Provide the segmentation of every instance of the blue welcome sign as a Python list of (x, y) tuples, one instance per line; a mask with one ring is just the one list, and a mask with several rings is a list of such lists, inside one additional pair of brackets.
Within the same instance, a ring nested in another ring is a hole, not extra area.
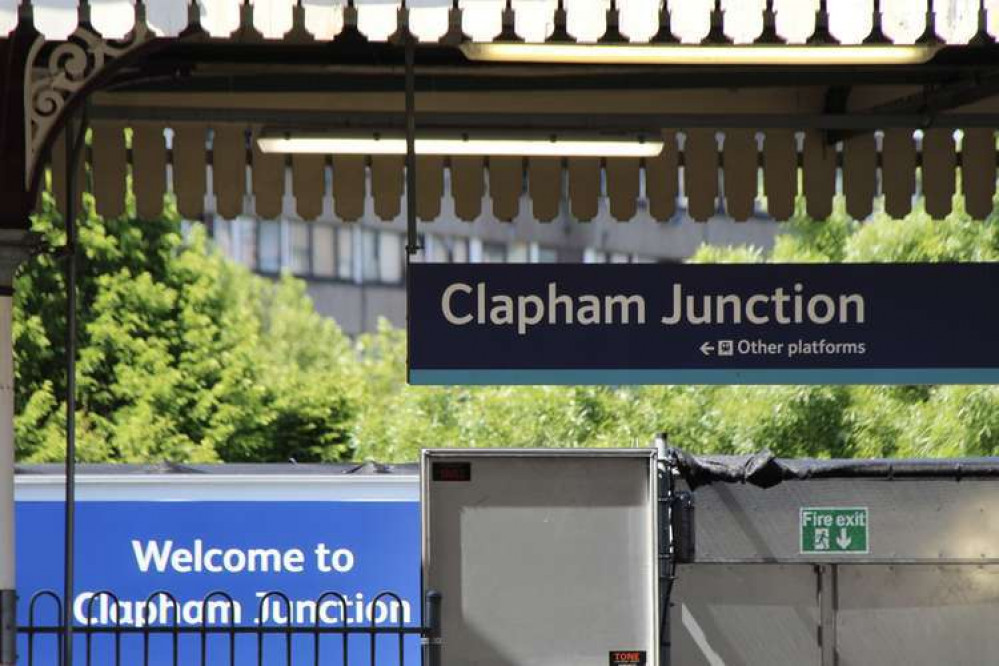
[[(414, 501), (82, 501), (77, 507), (76, 582), (72, 608), (76, 625), (152, 631), (148, 661), (142, 635), (128, 634), (117, 645), (111, 636), (75, 637), (76, 663), (169, 665), (177, 663), (225, 666), (257, 661), (257, 637), (251, 633), (238, 634), (233, 648), (224, 632), (206, 639), (204, 662), (198, 628), (204, 626), (218, 630), (233, 627), (420, 627), (421, 620), (419, 505)], [(63, 564), (62, 503), (53, 501), (17, 501), (18, 616), (21, 623), (50, 628), (60, 622), (58, 605), (46, 590), (61, 594)], [(320, 659), (312, 635), (290, 637), (268, 635), (262, 644), (263, 663), (285, 664), (286, 639), (293, 642), (295, 664), (331, 663), (343, 653), (342, 635), (323, 636)], [(392, 666), (419, 665), (419, 635), (408, 636), (400, 657), (397, 636), (382, 636), (374, 644), (362, 634), (349, 641), (350, 664), (370, 664), (370, 649), (377, 647), (380, 662)], [(18, 653), (38, 664), (57, 664), (57, 636), (52, 633), (19, 638)], [(175, 627), (184, 632), (173, 648), (171, 631)]]
[(872, 384), (999, 383), (999, 264), (697, 265), (591, 265), (579, 264), (499, 265), (417, 264), (411, 266), (409, 332), (409, 379), (414, 384), (770, 384), (868, 383)]

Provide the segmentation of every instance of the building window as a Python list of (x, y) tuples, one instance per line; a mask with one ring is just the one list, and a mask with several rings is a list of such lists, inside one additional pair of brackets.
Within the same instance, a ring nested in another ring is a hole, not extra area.
[[(215, 218), (212, 223), (212, 235), (216, 247), (220, 250), (222, 254), (231, 259), (236, 259), (235, 254), (236, 254), (231, 231), (230, 230), (230, 221), (220, 218)], [(235, 221), (232, 226), (235, 226)]]
[(252, 270), (256, 268), (257, 264), (256, 229), (256, 221), (248, 218), (239, 218), (231, 222), (230, 229), (233, 236), (231, 247), (232, 258), (248, 267)]
[(307, 222), (289, 222), (290, 270), (296, 275), (303, 276), (311, 274), (310, 257), (311, 253), (310, 242), (310, 226)]
[(497, 243), (483, 242), (481, 260), (482, 263), (505, 263), (507, 259), (507, 249), (505, 245), (501, 243)]
[(607, 259), (606, 252), (589, 248), (584, 251), (584, 263), (606, 263)]
[(378, 273), (378, 253), (377, 232), (369, 229), (361, 229), (361, 275), (364, 282), (373, 282), (377, 281)]
[(354, 252), (352, 227), (339, 227), (336, 231), (336, 276), (341, 279), (346, 280), (353, 280), (353, 262)]
[(442, 237), (436, 236), (426, 236), (424, 240), (422, 241), (425, 249), (425, 255), (427, 263), (447, 263), (449, 260), (449, 254), (446, 240)]
[(264, 273), (279, 273), (282, 267), (281, 256), (281, 227), (280, 222), (271, 220), (259, 221), (258, 230), (259, 237), (258, 248), (258, 270)]
[(317, 277), (330, 278), (336, 277), (336, 230), (332, 226), (325, 224), (315, 224), (312, 229), (312, 274)]
[(540, 263), (556, 263), (558, 260), (558, 253), (556, 249), (551, 247), (539, 246), (538, 249), (537, 261)]
[(530, 248), (529, 244), (520, 242), (513, 242), (509, 248), (508, 261), (510, 263), (526, 263), (530, 261)]
[(402, 236), (396, 233), (366, 229), (361, 229), (361, 275), (364, 282), (396, 284), (402, 281), (403, 271), (403, 259)]
[(403, 255), (402, 238), (399, 234), (379, 232), (379, 281), (386, 283), (400, 283), (403, 278)]
[[(259, 220), (247, 218), (239, 218), (229, 221), (218, 219), (213, 221), (212, 234), (217, 247), (230, 258), (262, 274), (277, 274), (286, 269), (297, 276), (354, 281), (355, 226), (309, 223), (296, 220)], [(374, 242), (383, 245), (374, 250), (374, 257), (385, 256), (386, 268), (376, 266), (371, 275), (385, 275), (384, 281), (401, 281), (402, 269), (402, 246), (396, 247), (388, 240), (381, 240), (376, 237)], [(389, 268), (395, 261), (393, 254), (400, 264), (395, 268)], [(399, 234), (390, 234), (400, 242)]]
[(424, 242), (426, 262), (431, 263), (468, 263), (468, 238), (433, 235), (427, 235)]
[(616, 264), (630, 263), (631, 257), (627, 253), (613, 252), (608, 256), (609, 263), (618, 263)]
[(619, 252), (609, 252), (602, 250), (590, 249), (586, 249), (583, 254), (583, 261), (586, 263), (655, 263), (662, 260), (646, 255), (642, 255)]
[(454, 263), (468, 263), (469, 259), (469, 241), (465, 238), (453, 238), (451, 244), (451, 261)]

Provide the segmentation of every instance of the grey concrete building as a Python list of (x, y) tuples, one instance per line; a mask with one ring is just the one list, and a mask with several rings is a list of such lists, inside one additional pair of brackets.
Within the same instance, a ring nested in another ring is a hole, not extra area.
[[(249, 215), (226, 221), (207, 210), (207, 220), (216, 243), (229, 256), (263, 275), (277, 277), (283, 270), (307, 280), (309, 293), (319, 312), (336, 320), (349, 335), (372, 330), (383, 317), (399, 327), (405, 324), (405, 223), (403, 214), (388, 223), (375, 216), (369, 196), (363, 218), (355, 223), (336, 219), (328, 186), (322, 216), (307, 223), (294, 214), (294, 201), (286, 196), (284, 216), (278, 220), (265, 220)], [(446, 179), (440, 218), (419, 224), (424, 250), (413, 261), (456, 262), (613, 262), (680, 262), (691, 256), (701, 244), (751, 244), (769, 250), (780, 225), (767, 217), (760, 205), (752, 219), (735, 225), (720, 207), (716, 217), (703, 224), (688, 218), (682, 187), (675, 217), (666, 223), (656, 222), (648, 213), (646, 200), (640, 195), (636, 217), (623, 224), (608, 214), (606, 197), (601, 198), (599, 215), (590, 222), (580, 222), (573, 218), (564, 192), (558, 219), (542, 225), (533, 218), (530, 197), (522, 196), (519, 215), (511, 222), (501, 222), (490, 214), (491, 201), (484, 197), (481, 217), (470, 223), (456, 218)], [(244, 208), (252, 212), (252, 201)]]

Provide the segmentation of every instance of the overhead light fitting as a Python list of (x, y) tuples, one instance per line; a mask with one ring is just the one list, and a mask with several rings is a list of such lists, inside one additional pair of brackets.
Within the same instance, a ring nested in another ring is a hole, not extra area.
[(467, 59), (474, 61), (525, 63), (570, 64), (672, 65), (749, 65), (772, 66), (903, 65), (922, 64), (932, 59), (940, 47), (932, 44), (897, 45), (778, 45), (757, 44), (713, 46), (709, 45), (679, 44), (660, 45), (650, 44), (589, 44), (555, 43), (467, 42), (459, 47)]
[[(533, 156), (572, 157), (654, 157), (662, 151), (663, 141), (658, 135), (648, 138), (637, 136), (624, 137), (592, 136), (524, 137), (512, 136), (467, 137), (448, 135), (418, 135), (415, 140), (415, 152), (420, 155)], [(256, 140), (262, 153), (351, 155), (403, 155), (407, 153), (406, 139), (400, 135), (317, 134), (305, 135), (292, 133), (285, 135), (263, 135)]]

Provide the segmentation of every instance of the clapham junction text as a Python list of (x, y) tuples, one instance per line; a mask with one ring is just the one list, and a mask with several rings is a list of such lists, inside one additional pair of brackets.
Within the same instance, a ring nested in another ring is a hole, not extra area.
[(419, 384), (792, 384), (853, 383), (858, 384), (999, 383), (999, 307), (999, 264), (691, 265), (651, 264), (579, 264), (495, 265), (414, 263), (410, 266), (409, 381)]
[[(560, 290), (558, 282), (549, 282), (542, 293), (512, 294), (492, 292), (484, 281), (473, 285), (458, 281), (445, 287), (441, 297), (441, 313), (447, 322), (457, 326), (472, 325), (513, 326), (518, 335), (525, 335), (534, 327), (546, 325), (576, 325), (583, 326), (646, 324), (650, 310), (655, 310), (641, 294), (612, 294), (601, 296), (590, 294), (571, 295)], [(683, 284), (672, 285), (671, 299), (657, 320), (665, 326), (689, 324), (694, 326), (729, 323), (761, 326), (770, 324), (787, 325), (808, 323), (817, 325), (854, 323), (863, 324), (865, 320), (865, 304), (863, 295), (854, 293), (834, 295), (822, 293), (808, 294), (801, 282), (787, 288), (777, 287), (768, 293), (757, 293), (744, 297), (738, 293), (716, 294), (685, 293)]]

